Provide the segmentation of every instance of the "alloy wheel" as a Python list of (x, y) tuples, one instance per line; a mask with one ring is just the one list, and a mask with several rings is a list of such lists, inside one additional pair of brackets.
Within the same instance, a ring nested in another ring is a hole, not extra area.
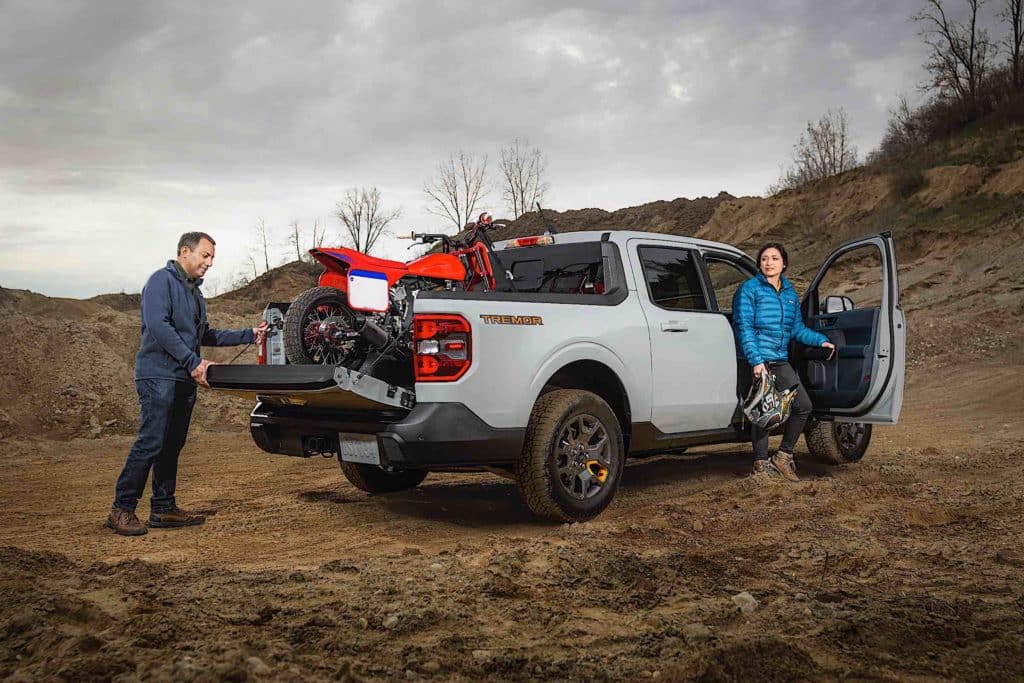
[(555, 464), (559, 486), (570, 496), (579, 500), (591, 498), (599, 493), (604, 488), (612, 467), (610, 460), (611, 444), (607, 430), (601, 420), (589, 414), (577, 415), (564, 426), (558, 439)]

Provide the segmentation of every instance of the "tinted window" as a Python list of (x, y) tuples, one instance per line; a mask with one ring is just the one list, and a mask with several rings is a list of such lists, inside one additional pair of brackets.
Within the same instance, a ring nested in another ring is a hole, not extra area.
[(705, 259), (708, 273), (717, 302), (719, 311), (730, 314), (734, 294), (740, 285), (752, 276), (751, 274), (733, 262), (706, 255)]
[(684, 249), (664, 247), (639, 247), (639, 255), (651, 302), (661, 307), (671, 310), (686, 310), (707, 311), (708, 307), (692, 252)]
[(602, 294), (605, 290), (602, 250), (599, 242), (506, 249), (498, 253), (504, 267), (508, 268), (513, 274), (516, 290), (522, 292), (585, 294)]

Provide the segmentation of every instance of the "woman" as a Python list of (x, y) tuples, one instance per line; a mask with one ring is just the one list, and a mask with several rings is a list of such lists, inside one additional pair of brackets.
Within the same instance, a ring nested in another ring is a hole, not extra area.
[(796, 373), (788, 361), (788, 347), (792, 338), (808, 346), (820, 346), (830, 349), (830, 358), (836, 348), (824, 335), (808, 328), (802, 320), (798, 297), (792, 285), (783, 274), (788, 267), (788, 255), (782, 243), (771, 242), (763, 246), (758, 253), (759, 274), (745, 282), (734, 294), (733, 309), (735, 332), (745, 357), (752, 369), (754, 378), (769, 370), (775, 375), (777, 389), (798, 386), (779, 450), (769, 458), (767, 430), (752, 425), (754, 458), (753, 477), (763, 480), (778, 473), (791, 482), (799, 481), (793, 460), (793, 451), (813, 406)]

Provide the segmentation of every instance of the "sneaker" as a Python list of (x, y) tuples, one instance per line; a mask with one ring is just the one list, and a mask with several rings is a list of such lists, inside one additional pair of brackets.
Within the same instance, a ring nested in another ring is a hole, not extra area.
[(151, 512), (148, 524), (150, 528), (178, 528), (203, 524), (206, 520), (206, 516), (185, 510), (176, 506), (169, 510), (157, 512)]
[(769, 460), (763, 459), (756, 459), (753, 464), (753, 470), (751, 476), (754, 480), (761, 482), (767, 482), (776, 479), (779, 474)]
[(133, 511), (124, 510), (113, 506), (104, 525), (119, 535), (128, 536), (139, 536), (147, 533), (147, 529), (141, 522)]
[(800, 480), (796, 472), (796, 469), (792, 454), (779, 450), (771, 458), (771, 465), (787, 480), (791, 482), (799, 482)]

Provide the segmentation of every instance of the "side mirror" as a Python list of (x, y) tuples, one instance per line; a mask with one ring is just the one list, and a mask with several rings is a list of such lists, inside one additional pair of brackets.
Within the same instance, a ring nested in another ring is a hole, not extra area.
[(848, 296), (830, 295), (825, 297), (823, 305), (823, 312), (827, 314), (838, 313), (851, 310), (854, 310), (854, 303)]

